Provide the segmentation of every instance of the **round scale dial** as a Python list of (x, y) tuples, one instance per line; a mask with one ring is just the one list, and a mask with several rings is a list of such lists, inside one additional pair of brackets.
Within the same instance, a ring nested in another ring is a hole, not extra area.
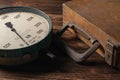
[(0, 39), (1, 37), (0, 42), (0, 49), (14, 49), (26, 47), (34, 44), (40, 41), (48, 35), (49, 31), (49, 24), (47, 20), (43, 17), (39, 15), (33, 13), (25, 12), (10, 12), (12, 13), (8, 13), (0, 15)]
[(35, 8), (30, 7), (16, 6), (10, 6), (12, 7), (8, 7), (0, 8), (0, 65), (14, 65), (21, 64), (35, 60), (39, 55), (40, 54), (44, 52), (43, 50), (47, 50), (47, 49), (50, 44), (52, 36), (52, 23), (50, 17), (46, 14), (40, 10)]

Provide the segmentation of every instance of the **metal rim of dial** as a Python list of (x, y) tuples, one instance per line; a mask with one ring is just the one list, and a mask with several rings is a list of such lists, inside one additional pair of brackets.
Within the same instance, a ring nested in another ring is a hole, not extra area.
[(9, 50), (0, 49), (0, 65), (13, 65), (22, 64), (33, 60), (37, 58), (39, 54), (38, 51), (41, 51), (48, 46), (49, 46), (51, 40), (52, 32), (52, 23), (50, 17), (46, 14), (40, 10), (35, 8), (29, 7), (17, 6), (13, 6), (11, 7), (5, 7), (0, 9), (0, 15), (8, 13), (17, 12), (26, 12), (35, 14), (41, 16), (47, 20), (49, 24), (49, 30), (48, 34), (43, 38), (45, 39), (43, 39), (37, 43), (29, 46), (17, 49), (7, 49)]

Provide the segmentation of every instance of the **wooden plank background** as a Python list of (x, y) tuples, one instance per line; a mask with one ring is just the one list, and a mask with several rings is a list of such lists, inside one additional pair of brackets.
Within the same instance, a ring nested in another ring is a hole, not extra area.
[[(84, 64), (80, 64), (76, 63), (67, 56), (64, 54), (59, 54), (58, 52), (56, 59), (53, 60), (47, 57), (48, 56), (41, 55), (39, 59), (32, 63), (24, 65), (22, 65), (18, 67), (12, 67), (0, 66), (0, 80), (120, 80), (120, 72), (117, 70), (112, 68), (105, 63), (104, 59), (97, 54), (92, 55)], [(56, 30), (62, 27), (62, 3), (67, 1), (69, 0), (0, 0), (0, 5), (1, 7), (6, 6), (14, 6), (12, 5), (19, 6), (29, 6), (34, 7), (40, 9), (46, 13), (51, 17), (53, 24), (53, 29)], [(70, 46), (71, 45), (77, 50), (81, 52), (88, 48), (88, 46), (84, 44), (80, 41), (69, 41)], [(71, 35), (68, 34), (70, 33), (66, 33), (65, 36), (67, 37), (66, 41), (70, 40), (68, 39)]]

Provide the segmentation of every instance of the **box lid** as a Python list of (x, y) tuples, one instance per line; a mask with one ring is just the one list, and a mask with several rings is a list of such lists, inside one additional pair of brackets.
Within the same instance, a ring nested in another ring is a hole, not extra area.
[(66, 3), (64, 3), (76, 12), (81, 16), (83, 17), (93, 24), (100, 28), (102, 29), (100, 30), (102, 30), (114, 38), (118, 41), (120, 42), (120, 32), (119, 34), (120, 30), (120, 0), (77, 0), (73, 1), (70, 1)]

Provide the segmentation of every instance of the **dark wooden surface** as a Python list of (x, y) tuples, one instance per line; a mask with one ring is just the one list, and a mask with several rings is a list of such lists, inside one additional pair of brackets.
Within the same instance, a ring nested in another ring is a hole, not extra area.
[[(53, 60), (43, 55), (40, 56), (40, 58), (32, 63), (15, 67), (10, 67), (0, 66), (0, 80), (120, 80), (120, 72), (117, 70), (112, 68), (105, 63), (104, 59), (97, 54), (96, 53), (89, 58), (84, 64), (80, 64), (76, 63), (73, 61), (67, 56), (66, 55), (59, 52), (60, 53), (56, 53), (56, 59)], [(62, 3), (68, 0), (0, 0), (0, 6), (9, 6), (13, 5), (26, 6), (31, 6), (40, 9), (45, 12), (52, 18), (53, 24), (53, 29), (56, 30), (62, 27)], [(69, 32), (67, 32), (64, 37), (65, 40), (77, 50), (81, 52), (88, 48), (88, 46), (87, 46), (80, 41), (76, 40), (72, 41), (70, 37), (74, 37), (71, 35), (69, 35)]]

